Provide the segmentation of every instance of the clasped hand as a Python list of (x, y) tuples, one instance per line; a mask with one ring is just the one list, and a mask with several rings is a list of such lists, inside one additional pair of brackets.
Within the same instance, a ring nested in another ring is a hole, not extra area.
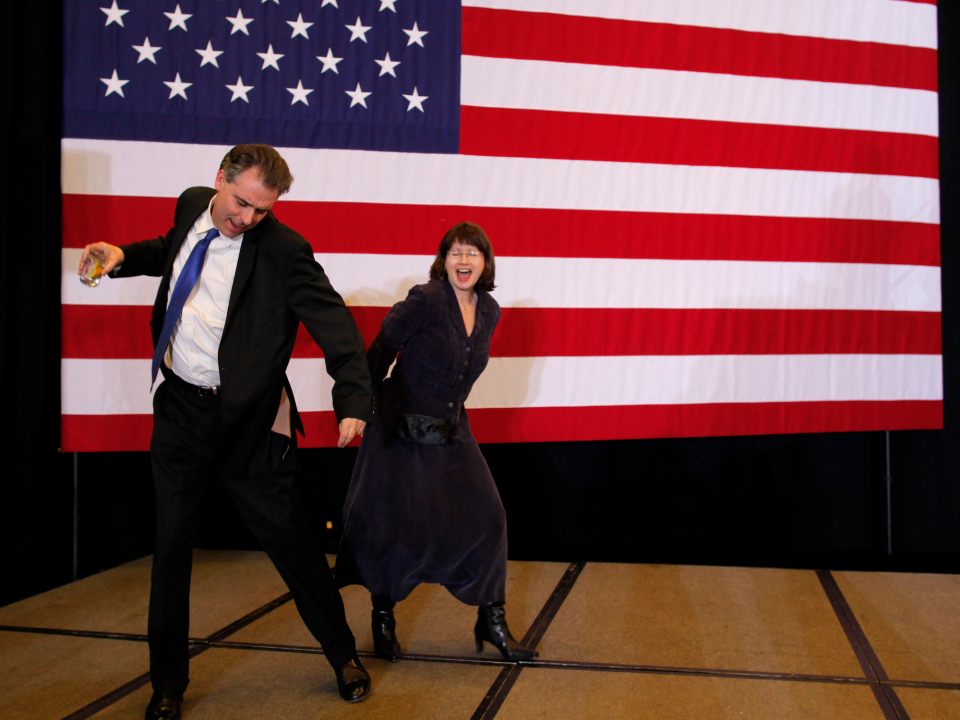
[(338, 441), (338, 448), (342, 448), (349, 444), (357, 435), (362, 436), (365, 426), (365, 421), (353, 418), (345, 418), (339, 423), (340, 437)]

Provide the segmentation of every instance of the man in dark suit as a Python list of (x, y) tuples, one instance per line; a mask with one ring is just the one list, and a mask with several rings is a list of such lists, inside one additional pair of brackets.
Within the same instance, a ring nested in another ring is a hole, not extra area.
[(174, 720), (181, 717), (182, 697), (188, 683), (189, 593), (193, 546), (203, 483), (218, 475), (289, 588), (303, 620), (320, 644), (334, 669), (341, 697), (352, 703), (365, 698), (371, 681), (360, 663), (340, 598), (299, 488), (296, 431), (304, 431), (285, 372), (301, 321), (323, 350), (327, 372), (334, 378), (333, 405), (340, 427), (340, 448), (360, 434), (372, 414), (372, 396), (362, 337), (342, 299), (331, 286), (305, 238), (279, 222), (269, 210), (279, 196), (288, 190), (293, 179), (283, 158), (269, 145), (246, 145), (233, 148), (224, 158), (213, 188), (190, 188), (178, 198), (172, 229), (164, 236), (119, 247), (100, 242), (85, 247), (81, 267), (92, 251), (104, 259), (103, 270), (113, 277), (148, 275), (162, 277), (151, 320), (155, 349), (153, 378), (160, 369), (165, 377), (155, 394), (151, 456), (157, 503), (157, 538), (153, 563), (148, 628), (153, 696), (146, 713), (147, 720)]

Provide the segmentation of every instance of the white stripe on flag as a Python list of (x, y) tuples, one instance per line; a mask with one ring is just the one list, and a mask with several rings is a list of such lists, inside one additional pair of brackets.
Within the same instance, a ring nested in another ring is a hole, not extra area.
[[(939, 223), (939, 180), (927, 178), (841, 173), (663, 165), (429, 154), (287, 148), (281, 150), (296, 178), (289, 200), (311, 201), (570, 209), (866, 219)], [(225, 147), (169, 143), (75, 139), (63, 139), (62, 189), (66, 194), (126, 195), (176, 198), (187, 187), (212, 184), (211, 168), (219, 167)]]
[[(578, 258), (497, 257), (497, 289), (494, 296), (503, 307), (584, 308), (724, 308), (915, 311), (940, 312), (940, 267), (871, 264)], [(411, 287), (427, 281), (431, 256), (364, 254), (315, 254), (333, 285), (349, 305), (387, 307), (404, 298)], [(97, 289), (86, 288), (75, 276), (81, 250), (63, 249), (62, 300), (63, 304), (103, 305), (153, 305), (160, 279), (143, 277), (114, 280), (106, 277)]]
[(892, 0), (732, 0), (462, 0), (464, 6), (683, 25), (882, 43), (932, 48), (937, 48), (936, 6)]
[(468, 56), (462, 57), (461, 104), (471, 106), (686, 119), (918, 134), (938, 136), (938, 93), (913, 89), (694, 72)]
[[(151, 360), (131, 359), (61, 359), (62, 388), (61, 411), (64, 415), (147, 414), (152, 413), (152, 394), (149, 390)], [(292, 359), (286, 369), (300, 411), (322, 411), (333, 410), (331, 391), (334, 383), (325, 370), (325, 364), (322, 358), (310, 359)], [(158, 375), (157, 387), (163, 380), (163, 375)]]
[[(152, 393), (149, 389), (152, 360), (82, 359), (61, 359), (61, 415), (152, 414)], [(158, 381), (153, 390), (163, 381), (163, 376), (158, 374)]]
[[(820, 401), (942, 400), (941, 359), (938, 355), (870, 355), (763, 355), (553, 357), (493, 358), (468, 399), (467, 408), (547, 407)], [(153, 409), (148, 388), (150, 360), (63, 359), (62, 364), (62, 412), (69, 415), (150, 413)], [(331, 410), (331, 382), (322, 359), (292, 359), (287, 371), (301, 412)]]
[(633, 356), (493, 358), (476, 384), (466, 407), (529, 407), (686, 404), (872, 400), (934, 400), (942, 398), (941, 357), (932, 355), (712, 355), (704, 356)]

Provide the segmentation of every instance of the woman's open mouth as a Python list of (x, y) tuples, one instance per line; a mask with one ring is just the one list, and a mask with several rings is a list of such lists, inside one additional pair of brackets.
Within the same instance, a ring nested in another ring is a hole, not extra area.
[(472, 275), (472, 270), (468, 269), (467, 270), (457, 269), (457, 276), (459, 280), (464, 281), (469, 280)]

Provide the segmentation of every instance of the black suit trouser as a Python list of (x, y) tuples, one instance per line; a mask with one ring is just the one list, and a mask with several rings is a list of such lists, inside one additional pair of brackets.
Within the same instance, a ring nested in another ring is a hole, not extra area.
[(183, 693), (189, 681), (189, 598), (193, 548), (203, 485), (218, 474), (249, 528), (265, 550), (291, 592), (303, 621), (322, 647), (333, 668), (341, 666), (355, 656), (355, 641), (346, 620), (343, 604), (326, 561), (321, 536), (309, 514), (299, 485), (301, 472), (297, 460), (296, 439), (268, 433), (243, 477), (226, 476), (221, 470), (223, 454), (230, 449), (222, 434), (220, 397), (203, 397), (171, 380), (160, 384), (154, 398), (154, 431), (150, 447), (157, 506), (157, 537), (153, 562), (148, 627), (152, 685), (155, 689)]

